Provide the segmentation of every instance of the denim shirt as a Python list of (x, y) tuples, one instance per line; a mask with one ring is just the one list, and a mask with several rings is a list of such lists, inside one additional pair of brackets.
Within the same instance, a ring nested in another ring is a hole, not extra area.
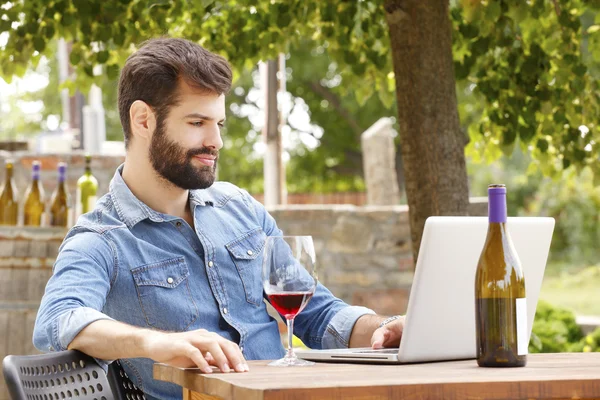
[[(189, 200), (195, 224), (194, 229), (183, 219), (154, 211), (134, 196), (122, 178), (120, 165), (111, 181), (108, 193), (99, 200), (94, 210), (80, 217), (62, 244), (37, 315), (33, 337), (34, 345), (41, 351), (64, 351), (80, 331), (92, 322), (103, 319), (114, 319), (134, 326), (170, 332), (205, 329), (239, 344), (246, 359), (277, 359), (284, 355), (277, 323), (267, 312), (261, 277), (262, 250), (267, 236), (282, 236), (281, 232), (265, 208), (245, 191), (229, 183), (217, 182), (207, 189), (189, 191)], [(335, 297), (320, 283), (306, 308), (295, 319), (294, 332), (309, 348), (347, 348), (353, 325), (359, 317), (374, 312), (366, 308), (349, 306)], [(182, 388), (176, 385), (153, 379), (151, 358), (121, 359), (126, 374), (152, 399), (182, 399)], [(106, 370), (110, 360), (98, 360)]]

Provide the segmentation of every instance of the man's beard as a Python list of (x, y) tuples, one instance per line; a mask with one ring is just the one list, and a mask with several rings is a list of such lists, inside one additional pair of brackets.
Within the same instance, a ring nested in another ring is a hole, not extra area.
[[(159, 175), (174, 185), (186, 190), (205, 189), (211, 186), (215, 180), (215, 174), (218, 158), (218, 151), (205, 147), (198, 149), (193, 149), (187, 150), (182, 147), (168, 138), (164, 129), (164, 121), (159, 121), (150, 144), (149, 155), (152, 166)], [(214, 166), (195, 166), (193, 163), (193, 157), (202, 154), (209, 154), (216, 157)]]

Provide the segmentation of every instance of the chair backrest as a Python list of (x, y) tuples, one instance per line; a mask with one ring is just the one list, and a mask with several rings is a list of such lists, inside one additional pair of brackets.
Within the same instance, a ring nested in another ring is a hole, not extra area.
[(115, 398), (115, 400), (147, 400), (142, 390), (137, 387), (129, 378), (127, 374), (123, 369), (120, 361), (117, 360), (110, 364), (108, 372), (108, 380)]
[(13, 400), (59, 400), (73, 398), (84, 400), (140, 400), (144, 399), (143, 393), (131, 383), (119, 364), (112, 366), (109, 374), (115, 376), (109, 379), (102, 369), (92, 357), (75, 350), (55, 352), (46, 354), (18, 356), (10, 355), (3, 359), (3, 371), (9, 392)]

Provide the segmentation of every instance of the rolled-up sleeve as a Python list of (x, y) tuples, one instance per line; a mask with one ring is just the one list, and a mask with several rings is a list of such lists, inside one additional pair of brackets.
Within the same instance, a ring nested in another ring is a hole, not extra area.
[(369, 308), (357, 306), (347, 306), (336, 313), (327, 326), (324, 334), (322, 338), (322, 348), (325, 349), (348, 348), (352, 331), (357, 320), (364, 315), (375, 315), (375, 312)]
[(93, 322), (103, 319), (113, 319), (102, 313), (106, 298), (111, 286), (111, 280), (116, 261), (116, 255), (109, 241), (99, 233), (86, 231), (71, 231), (59, 249), (59, 254), (53, 268), (53, 274), (48, 283), (37, 314), (33, 335), (33, 344), (39, 350), (44, 352), (65, 350), (80, 331)]

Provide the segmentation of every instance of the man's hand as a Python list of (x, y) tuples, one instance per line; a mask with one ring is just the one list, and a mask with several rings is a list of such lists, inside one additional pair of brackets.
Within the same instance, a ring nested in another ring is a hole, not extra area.
[(204, 329), (178, 333), (167, 333), (155, 331), (146, 332), (143, 338), (144, 352), (148, 358), (170, 365), (184, 368), (197, 367), (207, 374), (212, 372), (211, 365), (217, 366), (224, 373), (230, 372), (232, 368), (237, 372), (249, 371), (248, 366), (240, 349), (237, 344)]
[(371, 347), (374, 349), (379, 349), (385, 347), (399, 347), (400, 342), (404, 326), (405, 317), (401, 315), (401, 317), (395, 320), (390, 322), (382, 327), (375, 330), (371, 338)]

